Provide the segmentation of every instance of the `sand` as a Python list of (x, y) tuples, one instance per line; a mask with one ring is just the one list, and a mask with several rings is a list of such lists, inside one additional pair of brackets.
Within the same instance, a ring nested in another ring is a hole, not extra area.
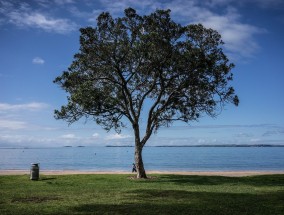
[[(169, 171), (147, 171), (147, 174), (165, 174), (186, 175), (192, 175), (213, 176), (221, 176), (238, 177), (247, 176), (262, 175), (283, 174), (284, 174), (284, 171), (197, 171), (186, 172), (176, 171), (177, 172)], [(41, 175), (63, 175), (84, 174), (130, 174), (130, 175), (134, 174), (134, 173), (123, 171), (89, 171), (69, 170), (45, 170), (40, 172)], [(30, 170), (0, 170), (0, 175), (25, 175), (30, 174)]]

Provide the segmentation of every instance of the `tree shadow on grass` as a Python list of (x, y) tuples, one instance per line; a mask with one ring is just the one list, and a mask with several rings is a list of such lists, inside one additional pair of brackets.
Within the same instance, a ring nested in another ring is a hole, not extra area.
[(58, 179), (54, 177), (43, 177), (45, 178), (40, 178), (39, 181), (46, 181)]
[(269, 175), (257, 176), (239, 177), (235, 177), (213, 176), (203, 176), (181, 175), (161, 175), (160, 177), (160, 181), (158, 182), (175, 183), (179, 185), (183, 184), (204, 185), (212, 185), (233, 184), (239, 184), (257, 186), (284, 186), (284, 174), (280, 175)]
[(147, 214), (197, 214), (199, 215), (212, 214), (249, 215), (247, 214), (262, 215), (272, 214), (277, 215), (283, 215), (284, 205), (283, 193), (268, 193), (260, 195), (252, 194), (213, 193), (199, 192), (191, 192), (179, 190), (149, 190), (143, 189), (141, 190), (136, 190), (125, 193), (124, 198), (118, 203), (111, 202), (108, 204), (101, 204), (97, 203), (89, 204), (84, 204), (71, 208), (71, 211), (75, 213), (90, 214)]

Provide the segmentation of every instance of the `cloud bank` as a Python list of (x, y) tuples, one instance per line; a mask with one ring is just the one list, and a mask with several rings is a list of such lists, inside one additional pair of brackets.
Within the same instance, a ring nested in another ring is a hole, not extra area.
[(44, 2), (41, 2), (45, 12), (39, 10), (31, 6), (30, 1), (24, 2), (26, 1), (8, 1), (0, 0), (0, 13), (4, 18), (7, 23), (13, 24), (18, 27), (23, 28), (28, 28), (39, 29), (43, 30), (47, 32), (52, 32), (61, 34), (65, 34), (78, 29), (77, 25), (73, 22), (66, 18), (59, 18), (51, 16), (48, 12), (48, 8), (44, 7)]
[[(132, 7), (136, 9), (139, 14), (148, 14), (157, 9), (171, 9), (173, 19), (177, 22), (184, 24), (202, 23), (205, 27), (216, 29), (221, 34), (225, 44), (225, 50), (232, 59), (252, 58), (259, 51), (260, 47), (256, 39), (257, 35), (264, 34), (266, 30), (245, 21), (242, 15), (242, 9), (249, 5), (266, 9), (283, 5), (283, 1), (277, 0), (270, 1), (260, 0), (246, 0), (236, 1), (230, 0), (226, 1), (222, 0), (206, 0), (202, 1), (194, 0), (189, 0), (185, 1), (181, 0), (164, 1), (160, 0), (153, 1), (149, 0), (140, 1), (136, 0), (125, 0), (115, 1), (109, 0), (87, 1), (78, 2), (73, 0), (65, 0), (47, 1), (43, 0), (35, 2), (31, 1), (14, 1), (0, 0), (0, 13), (3, 17), (1, 23), (9, 23), (21, 28), (40, 29), (47, 32), (51, 32), (61, 34), (66, 34), (78, 30), (80, 26), (90, 25), (95, 25), (97, 16), (104, 11), (109, 11), (114, 17), (121, 16), (125, 8)], [(54, 8), (56, 8), (57, 13), (54, 13)], [(60, 14), (60, 19), (57, 14)]]
[[(185, 1), (181, 0), (169, 1), (153, 1), (147, 0), (142, 2), (138, 1), (123, 0), (115, 3), (113, 1), (107, 0), (102, 2), (106, 10), (115, 15), (119, 15), (122, 9), (131, 6), (137, 9), (139, 13), (150, 13), (158, 8), (165, 9), (171, 9), (172, 15), (175, 21), (185, 24), (202, 23), (205, 27), (217, 30), (222, 36), (225, 43), (225, 48), (230, 56), (235, 59), (238, 58), (244, 58), (253, 57), (260, 48), (255, 39), (256, 35), (264, 33), (265, 30), (251, 24), (246, 23), (242, 20), (242, 16), (239, 10), (224, 1), (208, 1), (202, 2), (195, 0), (191, 0)], [(219, 4), (213, 7), (213, 2), (219, 2)], [(216, 7), (221, 5), (223, 7), (216, 11)]]
[(35, 102), (29, 102), (31, 103), (14, 104), (4, 103), (0, 103), (0, 132), (6, 130), (21, 130), (33, 127), (33, 126), (26, 121), (21, 118), (25, 117), (29, 113), (39, 112), (48, 108), (50, 106), (49, 105), (45, 103)]
[(35, 102), (30, 102), (32, 103), (15, 104), (4, 103), (0, 103), (0, 113), (6, 111), (4, 112), (19, 111), (35, 111), (44, 109), (48, 107), (49, 107), (49, 105), (45, 103)]

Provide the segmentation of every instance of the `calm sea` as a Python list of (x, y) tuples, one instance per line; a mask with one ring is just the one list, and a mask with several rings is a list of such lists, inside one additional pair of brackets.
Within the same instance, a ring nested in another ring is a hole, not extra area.
[[(284, 147), (145, 147), (143, 151), (143, 157), (146, 170), (167, 171), (230, 171), (253, 170), (270, 171), (284, 170)], [(14, 169), (17, 170), (24, 170), (29, 169), (31, 163), (40, 163), (41, 170), (73, 170), (106, 171), (130, 171), (134, 158), (134, 147), (64, 147), (62, 148), (19, 149), (0, 149), (0, 170)]]

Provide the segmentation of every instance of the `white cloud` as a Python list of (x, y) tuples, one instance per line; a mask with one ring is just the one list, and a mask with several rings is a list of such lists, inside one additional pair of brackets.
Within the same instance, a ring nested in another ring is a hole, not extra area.
[[(152, 12), (156, 9), (171, 9), (172, 13), (172, 16), (176, 22), (180, 22), (184, 24), (201, 23), (206, 27), (216, 29), (222, 36), (222, 38), (225, 43), (225, 48), (230, 57), (237, 58), (235, 59), (242, 58), (253, 57), (259, 49), (259, 46), (256, 41), (255, 35), (266, 32), (265, 30), (243, 21), (241, 14), (237, 7), (233, 7), (232, 1), (218, 0), (203, 1), (191, 0), (185, 1), (181, 0), (169, 1), (152, 1), (148, 0), (142, 1), (136, 1), (124, 0), (117, 2), (107, 0), (101, 2), (104, 7), (104, 11), (109, 11), (114, 16), (121, 15), (124, 9), (128, 7), (134, 7), (140, 13), (148, 14)], [(96, 10), (93, 17), (88, 21), (94, 21), (94, 17), (98, 14), (99, 10)], [(258, 2), (265, 2), (265, 0), (250, 0), (251, 3)], [(223, 6), (222, 10), (216, 10), (216, 7), (221, 5)], [(281, 0), (274, 0), (275, 4)]]
[(48, 9), (53, 8), (54, 4), (61, 5), (65, 3), (71, 3), (74, 1), (66, 0), (60, 0), (56, 1), (52, 4), (48, 4), (51, 3), (44, 0), (40, 0), (42, 1), (37, 2), (40, 7), (45, 9), (45, 12), (42, 12), (32, 5), (27, 2), (19, 2), (15, 1), (15, 2), (0, 1), (0, 13), (5, 21), (5, 23), (10, 23), (22, 28), (34, 28), (41, 29), (48, 32), (53, 32), (63, 34), (68, 33), (77, 29), (77, 25), (73, 22), (68, 19), (53, 17), (48, 13)]
[(265, 30), (256, 27), (248, 24), (242, 23), (240, 20), (240, 15), (234, 10), (230, 10), (224, 15), (219, 15), (211, 13), (208, 13), (207, 16), (201, 15), (197, 16), (195, 21), (202, 23), (206, 27), (214, 29), (218, 31), (222, 36), (222, 38), (225, 43), (225, 47), (231, 54), (236, 55), (243, 57), (251, 57), (258, 51), (259, 47), (253, 37), (257, 34), (265, 32)]
[(198, 142), (198, 144), (202, 144), (206, 143), (206, 140), (204, 139), (199, 139)]
[(22, 121), (10, 120), (4, 119), (0, 119), (0, 129), (4, 129), (15, 130), (23, 129), (27, 128), (27, 123)]
[[(34, 136), (30, 135), (14, 134), (0, 134), (0, 146), (5, 146), (5, 147), (9, 146), (18, 147), (41, 147), (60, 146), (64, 146), (64, 145), (69, 143), (69, 140), (67, 139), (50, 138), (46, 137)], [(60, 144), (62, 145), (57, 145)]]
[(60, 137), (60, 138), (69, 139), (75, 139), (76, 138), (75, 134), (65, 134), (61, 136)]
[(98, 138), (100, 136), (99, 133), (95, 133), (91, 136), (94, 138)]
[(16, 104), (0, 103), (0, 113), (6, 111), (4, 112), (11, 111), (24, 111), (22, 110), (31, 111), (36, 111), (44, 109), (48, 107), (50, 105), (43, 103), (36, 102), (32, 102), (30, 103), (20, 104)]
[(50, 106), (44, 103), (34, 102), (30, 102), (32, 103), (13, 104), (5, 103), (0, 103), (0, 134), (2, 130), (3, 131), (23, 130), (27, 131), (28, 130), (32, 131), (39, 130), (39, 131), (46, 130), (51, 130), (51, 128), (49, 127), (42, 126), (36, 125), (35, 120), (36, 122), (39, 116), (39, 114), (42, 116), (42, 111), (47, 109)]
[(38, 57), (34, 57), (36, 58), (33, 58), (32, 63), (35, 64), (44, 64), (45, 62), (42, 58)]
[(122, 14), (126, 8), (131, 7), (135, 8), (138, 12), (142, 12), (142, 11), (147, 13), (152, 12), (157, 9), (158, 9), (162, 8), (165, 3), (157, 1), (147, 0), (140, 1), (126, 0), (115, 1), (109, 0), (101, 0), (101, 4), (102, 4), (104, 8), (103, 11), (107, 11), (111, 13), (112, 15), (116, 16)]
[(212, 6), (224, 6), (233, 5), (242, 6), (246, 7), (249, 4), (253, 5), (254, 7), (267, 8), (274, 8), (279, 7), (284, 4), (283, 0), (237, 0), (239, 1), (233, 0), (205, 0), (206, 4)]
[(239, 138), (247, 138), (255, 136), (251, 133), (247, 133), (241, 132), (235, 135), (235, 136)]
[(59, 147), (68, 145), (72, 146), (85, 145), (83, 146), (103, 145), (103, 143), (94, 142), (94, 138), (87, 138), (76, 136), (73, 134), (67, 134), (60, 136), (56, 137), (52, 137), (52, 135), (34, 135), (36, 134), (30, 135), (23, 134), (17, 133), (1, 133), (0, 131), (0, 147), (3, 146), (7, 147), (11, 146), (16, 147)]
[(280, 135), (284, 135), (284, 130), (275, 130), (271, 131), (266, 131), (265, 134), (264, 132), (262, 136), (265, 137), (276, 136)]
[(250, 138), (250, 142), (254, 142), (252, 143), (256, 142), (260, 142), (262, 140), (258, 138), (252, 138), (251, 140)]
[[(201, 23), (206, 26), (217, 30), (222, 36), (225, 43), (225, 48), (231, 56), (235, 58), (242, 57), (246, 58), (251, 57), (260, 49), (255, 39), (255, 35), (265, 32), (265, 30), (243, 21), (239, 8), (243, 5), (250, 4), (255, 4), (261, 7), (267, 7), (270, 5), (280, 5), (282, 1), (278, 0), (267, 1), (265, 0), (242, 0), (237, 3), (231, 0), (211, 0), (203, 1), (191, 0), (185, 1), (181, 0), (169, 1), (152, 1), (148, 0), (140, 1), (123, 0), (119, 1), (104, 0), (100, 0), (101, 7), (98, 7), (96, 3), (91, 4), (95, 8), (92, 12), (82, 10), (74, 0), (60, 0), (50, 1), (42, 0), (38, 2), (46, 11), (56, 4), (61, 10), (66, 9), (74, 16), (85, 19), (93, 23), (101, 11), (108, 11), (114, 16), (118, 16), (122, 15), (124, 9), (128, 7), (133, 7), (141, 14), (148, 14), (159, 8), (172, 10), (172, 15), (176, 21), (184, 24), (197, 23)], [(22, 3), (16, 4), (3, 1), (1, 12), (8, 20), (6, 21), (21, 27), (38, 28), (48, 32), (63, 33), (67, 33), (77, 29), (77, 25), (69, 19), (56, 18), (33, 8), (27, 3)], [(89, 1), (82, 4), (88, 5)], [(64, 9), (62, 5), (68, 5)]]
[(22, 135), (9, 135), (5, 134), (7, 135), (0, 135), (0, 145), (1, 143), (7, 145), (16, 144), (18, 145), (20, 143), (24, 143), (22, 142), (26, 140), (26, 138)]
[(229, 7), (226, 9), (226, 13), (218, 13), (210, 8), (204, 5), (200, 6), (195, 0), (185, 2), (180, 0), (166, 4), (165, 5), (166, 8), (171, 8), (174, 18), (188, 24), (193, 23), (202, 23), (205, 27), (214, 29), (218, 31), (222, 36), (222, 38), (225, 43), (225, 49), (232, 55), (236, 58), (239, 57), (252, 57), (257, 51), (259, 47), (255, 40), (254, 35), (265, 32), (264, 30), (250, 24), (244, 23), (241, 19), (241, 15), (236, 8)]
[(41, 13), (37, 12), (29, 12), (13, 11), (8, 14), (9, 20), (12, 23), (20, 27), (26, 27), (37, 28), (50, 32), (60, 33), (61, 34), (68, 33), (77, 29), (77, 25), (73, 22), (70, 21), (66, 19), (55, 18), (49, 17)]
[(127, 135), (119, 134), (115, 133), (117, 134), (112, 134), (106, 137), (105, 139), (108, 140), (119, 140), (128, 138), (133, 137), (131, 135)]
[(40, 6), (46, 8), (51, 7), (55, 5), (58, 7), (59, 6), (67, 7), (65, 6), (71, 4), (75, 3), (76, 0), (36, 0), (36, 3)]
[(96, 20), (99, 15), (100, 14), (104, 11), (100, 10), (93, 10), (91, 14), (89, 14), (89, 16), (88, 21), (92, 23), (92, 24), (97, 22), (96, 21)]
[(74, 2), (74, 0), (54, 0), (55, 3), (59, 5), (73, 4)]
[(69, 5), (68, 10), (73, 16), (81, 18), (85, 18), (91, 16), (92, 13), (84, 11), (81, 11), (78, 7), (74, 6), (70, 6)]

